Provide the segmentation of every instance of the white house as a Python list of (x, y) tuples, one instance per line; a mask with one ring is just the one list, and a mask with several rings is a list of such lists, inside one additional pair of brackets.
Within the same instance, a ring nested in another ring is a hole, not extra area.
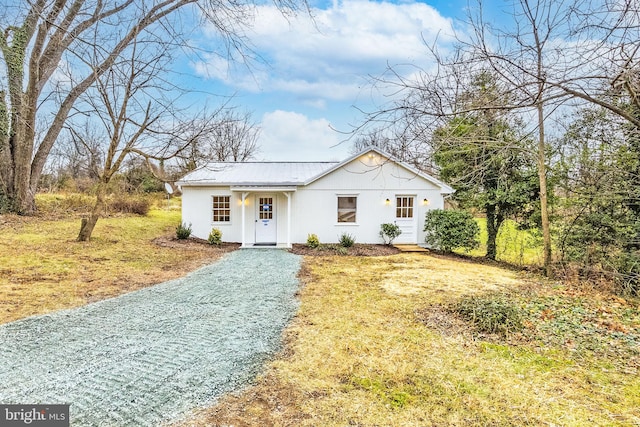
[(454, 192), (451, 187), (375, 148), (370, 148), (341, 162), (229, 162), (211, 163), (186, 175), (178, 184), (182, 190), (182, 219), (184, 224), (191, 224), (193, 236), (206, 239), (213, 228), (221, 229), (224, 242), (241, 242), (243, 247), (275, 245), (282, 247), (291, 247), (292, 243), (306, 243), (309, 234), (316, 234), (322, 243), (337, 242), (343, 233), (351, 234), (358, 243), (383, 243), (379, 235), (381, 223), (396, 223), (403, 232), (393, 243), (424, 243), (424, 216), (428, 209), (443, 209), (445, 196)]

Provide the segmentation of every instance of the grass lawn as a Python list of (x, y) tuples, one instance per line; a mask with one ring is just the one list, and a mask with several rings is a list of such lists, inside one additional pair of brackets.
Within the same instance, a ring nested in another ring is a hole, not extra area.
[[(536, 235), (535, 231), (525, 230), (519, 230), (515, 221), (511, 220), (505, 220), (501, 226), (498, 234), (496, 243), (497, 247), (497, 254), (496, 259), (502, 261), (515, 265), (543, 265), (543, 248), (541, 235)], [(472, 250), (467, 253), (461, 252), (475, 257), (482, 257), (486, 255), (486, 245), (487, 239), (486, 222), (486, 218), (475, 218), (480, 228), (480, 246), (476, 249)]]
[[(401, 254), (382, 257), (306, 257), (303, 277), (306, 284), (300, 293), (301, 309), (286, 335), (286, 346), (280, 358), (271, 362), (252, 387), (192, 416), (184, 425), (209, 426), (299, 425), (326, 426), (560, 425), (564, 426), (609, 425), (627, 426), (640, 424), (640, 377), (639, 373), (640, 317), (638, 302), (605, 295), (587, 294), (506, 269), (449, 258), (418, 254)], [(523, 329), (507, 336), (481, 333), (450, 310), (456, 302), (468, 295), (509, 302), (523, 317)]]
[[(178, 426), (254, 426), (259, 425), (302, 426), (446, 426), (489, 425), (640, 426), (640, 301), (572, 287), (514, 270), (459, 258), (405, 253), (385, 256), (305, 256), (301, 274), (300, 311), (286, 331), (283, 352), (267, 365), (252, 387), (222, 399), (216, 406), (198, 411)], [(48, 197), (47, 209), (58, 214), (41, 217), (0, 216), (3, 250), (0, 254), (0, 322), (80, 305), (180, 276), (234, 247), (219, 248), (171, 239), (180, 220), (179, 208), (161, 203), (146, 216), (122, 215), (99, 220), (91, 242), (75, 242), (80, 223), (79, 217), (70, 218), (60, 200)], [(518, 327), (505, 334), (485, 332), (458, 310), (471, 297), (488, 304), (496, 318), (505, 307), (518, 315)], [(529, 263), (528, 251), (517, 251), (523, 264)]]
[[(123, 215), (99, 219), (90, 242), (79, 242), (75, 240), (80, 227), (80, 218), (59, 212), (55, 206), (69, 202), (64, 197), (56, 202), (54, 195), (45, 195), (38, 198), (46, 207), (42, 217), (22, 217), (11, 215), (0, 216), (0, 232), (3, 249), (0, 253), (0, 323), (55, 310), (74, 307), (178, 277), (218, 257), (226, 248), (216, 248), (203, 245), (170, 241), (181, 219), (179, 201), (173, 201), (173, 205), (168, 207), (165, 200), (150, 211), (147, 216)], [(162, 236), (166, 237), (160, 242), (154, 240)]]

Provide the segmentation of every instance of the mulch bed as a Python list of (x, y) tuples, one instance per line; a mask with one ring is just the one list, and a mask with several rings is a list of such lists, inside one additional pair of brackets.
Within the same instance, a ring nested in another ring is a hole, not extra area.
[(208, 251), (212, 253), (223, 253), (233, 251), (237, 249), (241, 246), (239, 243), (223, 243), (219, 245), (210, 245), (207, 240), (191, 237), (187, 239), (179, 239), (175, 236), (167, 235), (153, 239), (152, 242), (158, 246), (176, 249), (199, 251)]
[(350, 256), (384, 256), (396, 254), (400, 252), (400, 250), (392, 246), (379, 244), (355, 244), (351, 247), (345, 248), (339, 245), (322, 245), (317, 248), (311, 248), (303, 244), (294, 244), (290, 251), (295, 254), (307, 256), (331, 256), (335, 255)]
[[(337, 244), (332, 244), (322, 245), (317, 248), (311, 248), (304, 244), (293, 244), (290, 252), (298, 255), (311, 256), (331, 256), (335, 255), (348, 256), (384, 256), (396, 254), (401, 251), (393, 246), (378, 244), (355, 244), (351, 247), (345, 248)], [(223, 243), (219, 245), (210, 245), (207, 240), (191, 237), (187, 239), (179, 239), (175, 236), (168, 235), (155, 238), (152, 243), (162, 247), (202, 252), (220, 253), (231, 252), (241, 247), (240, 243)]]

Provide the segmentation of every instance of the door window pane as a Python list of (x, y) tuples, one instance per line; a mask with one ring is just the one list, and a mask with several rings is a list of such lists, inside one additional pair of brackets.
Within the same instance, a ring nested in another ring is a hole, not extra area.
[(273, 197), (259, 197), (259, 219), (273, 219)]
[(413, 218), (414, 202), (414, 196), (396, 196), (396, 218)]

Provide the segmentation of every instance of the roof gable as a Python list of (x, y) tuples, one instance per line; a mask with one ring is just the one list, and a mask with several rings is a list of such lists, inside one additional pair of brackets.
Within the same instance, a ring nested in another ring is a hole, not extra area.
[(305, 185), (308, 185), (363, 157), (368, 155), (371, 159), (369, 163), (371, 168), (382, 167), (386, 162), (391, 162), (405, 169), (410, 173), (423, 179), (440, 188), (442, 194), (451, 194), (455, 192), (453, 188), (433, 177), (415, 168), (404, 162), (398, 160), (389, 154), (375, 147), (369, 147), (350, 157), (341, 162), (335, 164), (331, 167), (323, 171), (306, 182)]

